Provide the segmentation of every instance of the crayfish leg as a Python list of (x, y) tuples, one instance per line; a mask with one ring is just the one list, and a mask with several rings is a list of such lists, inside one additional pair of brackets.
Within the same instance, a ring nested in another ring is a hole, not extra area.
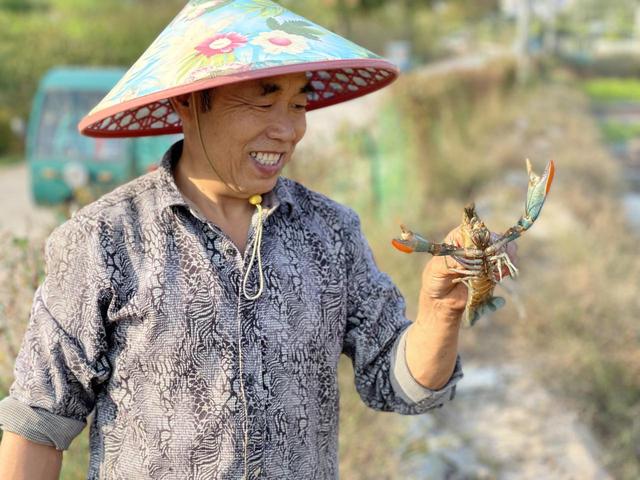
[(481, 270), (468, 270), (452, 268), (449, 268), (449, 271), (452, 272), (460, 274), (467, 275), (471, 277), (477, 277), (482, 273)]
[(478, 258), (472, 257), (474, 258), (465, 257), (457, 255), (452, 255), (452, 258), (457, 262), (463, 266), (467, 268), (472, 268), (481, 267), (483, 263), (483, 258)]
[(518, 270), (512, 262), (510, 258), (506, 252), (502, 253), (488, 258), (495, 265), (496, 265), (498, 272), (500, 282), (503, 280), (503, 263), (506, 267), (512, 279), (518, 275)]

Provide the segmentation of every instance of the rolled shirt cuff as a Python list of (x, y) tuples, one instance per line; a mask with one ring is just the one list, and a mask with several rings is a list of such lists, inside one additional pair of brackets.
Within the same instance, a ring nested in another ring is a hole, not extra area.
[(424, 387), (414, 378), (409, 369), (406, 359), (406, 339), (408, 327), (397, 338), (392, 351), (390, 378), (393, 389), (397, 395), (409, 404), (415, 404), (428, 399), (433, 399), (452, 400), (455, 395), (455, 385), (463, 376), (460, 356), (457, 357), (455, 368), (447, 384), (438, 390), (434, 390)]
[(86, 422), (53, 414), (41, 408), (33, 407), (11, 397), (7, 397), (0, 402), (0, 429), (17, 434), (33, 442), (54, 447), (58, 450), (67, 450), (72, 441), (84, 429)]

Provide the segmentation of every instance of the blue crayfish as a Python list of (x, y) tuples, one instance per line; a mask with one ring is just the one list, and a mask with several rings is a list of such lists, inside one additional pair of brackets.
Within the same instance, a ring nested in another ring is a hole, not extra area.
[(458, 262), (459, 267), (449, 269), (463, 276), (453, 280), (467, 286), (469, 292), (463, 319), (466, 326), (471, 326), (487, 311), (494, 311), (504, 305), (504, 299), (493, 296), (495, 285), (503, 280), (503, 267), (513, 278), (519, 273), (505, 251), (506, 245), (519, 237), (530, 228), (538, 217), (550, 188), (555, 172), (553, 160), (548, 163), (542, 177), (532, 171), (531, 163), (527, 159), (526, 163), (529, 180), (524, 214), (516, 224), (500, 235), (492, 234), (479, 217), (472, 202), (464, 208), (463, 221), (460, 229), (463, 240), (460, 245), (432, 242), (402, 226), (401, 238), (392, 240), (393, 245), (399, 250), (406, 253), (425, 252), (440, 256), (450, 256)]

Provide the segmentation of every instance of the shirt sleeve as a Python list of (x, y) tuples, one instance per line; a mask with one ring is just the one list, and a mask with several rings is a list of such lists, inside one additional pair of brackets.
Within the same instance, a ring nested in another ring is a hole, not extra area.
[(97, 389), (110, 376), (110, 367), (106, 354), (107, 347), (104, 320), (110, 296), (105, 269), (105, 255), (97, 237), (72, 224), (73, 220), (56, 229), (48, 239), (45, 252), (46, 278), (35, 294), (28, 325), (14, 368), (14, 380), (7, 398), (0, 402), (0, 427), (37, 443), (53, 446), (64, 451), (86, 425), (86, 418), (93, 408)]
[(412, 323), (406, 318), (404, 298), (388, 276), (378, 269), (368, 244), (361, 230), (358, 216), (352, 212), (351, 224), (346, 227), (345, 247), (347, 251), (348, 290), (347, 323), (342, 351), (353, 361), (356, 389), (366, 405), (377, 410), (397, 412), (403, 414), (421, 414), (453, 398), (456, 384), (462, 376), (461, 362), (458, 356), (455, 369), (448, 383), (440, 390), (430, 390), (419, 384), (410, 373), (406, 361), (405, 348), (407, 327)]

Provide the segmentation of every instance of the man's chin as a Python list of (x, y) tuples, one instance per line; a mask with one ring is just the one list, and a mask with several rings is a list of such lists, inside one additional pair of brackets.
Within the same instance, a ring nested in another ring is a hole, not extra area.
[(272, 191), (276, 186), (279, 175), (276, 175), (271, 178), (267, 179), (263, 179), (244, 186), (240, 190), (250, 196), (258, 194), (263, 195)]

